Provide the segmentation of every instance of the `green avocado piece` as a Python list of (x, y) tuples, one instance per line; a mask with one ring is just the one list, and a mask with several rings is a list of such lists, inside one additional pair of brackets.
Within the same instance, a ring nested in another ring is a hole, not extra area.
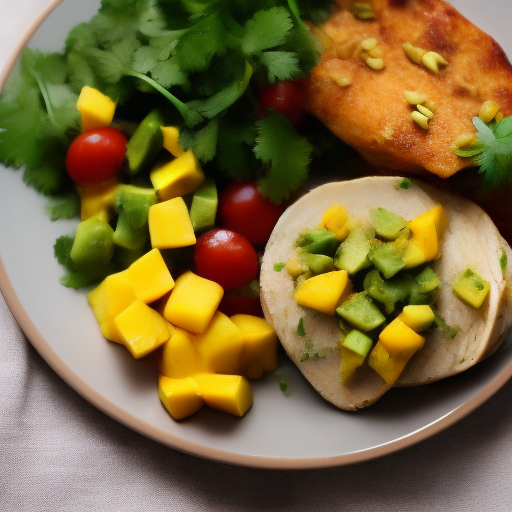
[(371, 338), (364, 334), (360, 331), (354, 329), (348, 333), (342, 342), (342, 346), (343, 346), (362, 356), (362, 357), (366, 357), (372, 346), (373, 342)]
[(416, 275), (414, 279), (419, 286), (422, 293), (429, 293), (431, 292), (440, 286), (440, 280), (438, 276), (435, 272), (431, 267), (427, 265)]
[(334, 266), (333, 262), (333, 258), (326, 256), (322, 254), (312, 254), (305, 251), (301, 251), (300, 255), (299, 255), (301, 262), (308, 266), (308, 267), (314, 274), (318, 274), (326, 272), (332, 270)]
[(302, 248), (303, 250), (312, 254), (322, 254), (331, 257), (333, 257), (340, 243), (333, 232), (324, 228), (307, 229), (300, 234), (296, 244), (297, 246)]
[(460, 299), (476, 308), (480, 307), (490, 291), (490, 283), (470, 269), (466, 269), (453, 285), (453, 293)]
[(143, 246), (149, 238), (149, 229), (147, 223), (140, 227), (135, 227), (130, 223), (128, 214), (123, 208), (118, 215), (116, 227), (113, 238), (114, 243), (119, 246), (127, 249), (136, 250)]
[(345, 240), (340, 245), (336, 253), (334, 263), (336, 267), (342, 270), (346, 270), (349, 274), (354, 275), (359, 271), (371, 265), (368, 255), (370, 251), (371, 243), (369, 237), (360, 226), (355, 226), (350, 232)]
[(391, 314), (395, 309), (396, 303), (407, 300), (411, 293), (412, 288), (415, 283), (411, 275), (407, 273), (399, 276), (395, 276), (389, 279), (383, 279), (377, 269), (372, 269), (365, 277), (363, 284), (364, 289), (373, 299), (378, 301), (384, 305), (386, 314)]
[(218, 204), (218, 197), (217, 188), (214, 179), (209, 176), (198, 189), (193, 194), (190, 210), (190, 217), (194, 231), (199, 232), (214, 227)]
[(347, 301), (338, 307), (336, 311), (340, 316), (356, 328), (365, 332), (371, 331), (386, 321), (384, 316), (375, 304), (367, 296), (365, 292), (355, 294)]
[(115, 208), (118, 213), (124, 212), (126, 222), (134, 228), (140, 228), (145, 226), (148, 221), (149, 208), (157, 202), (156, 191), (152, 188), (145, 188), (132, 185), (120, 185), (118, 191), (115, 202)]
[(102, 212), (80, 223), (77, 227), (73, 244), (70, 252), (70, 256), (76, 269), (80, 271), (107, 264), (111, 260), (114, 250), (114, 243), (113, 239), (114, 231), (107, 221), (105, 213)]
[(407, 226), (408, 222), (400, 216), (383, 208), (372, 209), (370, 212), (374, 228), (377, 235), (388, 240), (395, 240), (399, 236), (401, 231)]
[(126, 156), (128, 164), (128, 171), (130, 175), (135, 175), (142, 169), (152, 164), (158, 154), (163, 147), (163, 137), (162, 128), (164, 124), (163, 116), (158, 109), (153, 109), (142, 121), (128, 142), (127, 147)]
[(403, 258), (403, 251), (401, 248), (397, 248), (397, 244), (394, 242), (379, 242), (373, 246), (369, 254), (369, 259), (373, 264), (382, 274), (387, 280), (403, 269), (405, 265)]

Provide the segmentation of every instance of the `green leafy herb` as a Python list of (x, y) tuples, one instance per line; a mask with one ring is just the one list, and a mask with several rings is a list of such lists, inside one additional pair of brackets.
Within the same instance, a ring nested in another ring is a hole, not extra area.
[(478, 117), (473, 117), (473, 123), (478, 132), (476, 134), (477, 140), (469, 146), (460, 148), (455, 148), (454, 153), (461, 157), (473, 159), (474, 163), (480, 167), (479, 172), (484, 175), (484, 185), (490, 189), (495, 189), (501, 186), (512, 184), (512, 117), (505, 118), (498, 122), (493, 122), (487, 125)]
[(279, 386), (280, 390), (284, 395), (288, 395), (288, 384), (279, 372), (276, 372), (276, 376), (278, 377)]
[(316, 347), (306, 334), (304, 327), (304, 321), (302, 317), (298, 322), (297, 331), (298, 335), (302, 338), (304, 338), (306, 351), (302, 355), (300, 362), (304, 362), (311, 358), (321, 358), (325, 357), (325, 349)]
[(286, 263), (282, 262), (278, 263), (275, 263), (274, 266), (274, 271), (279, 272), (280, 272), (286, 267)]
[(452, 339), (456, 336), (460, 329), (460, 326), (457, 325), (453, 326), (448, 325), (442, 317), (436, 313), (434, 318), (434, 322), (437, 327), (445, 333), (445, 335), (448, 339)]
[(412, 184), (412, 181), (408, 178), (403, 178), (396, 186), (397, 189), (407, 189), (411, 188)]
[(503, 248), (499, 259), (500, 268), (503, 276), (505, 276), (507, 271), (508, 261), (508, 257), (506, 252)]

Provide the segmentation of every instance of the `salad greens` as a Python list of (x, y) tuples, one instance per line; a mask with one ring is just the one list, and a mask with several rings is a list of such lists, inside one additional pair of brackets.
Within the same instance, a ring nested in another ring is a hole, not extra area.
[(88, 22), (79, 24), (68, 35), (63, 53), (46, 53), (26, 48), (22, 56), (19, 76), (10, 81), (0, 97), (0, 162), (16, 168), (25, 167), (23, 180), (45, 195), (59, 197), (57, 203), (49, 206), (53, 218), (75, 216), (77, 209), (76, 193), (65, 169), (65, 155), (70, 142), (79, 134), (80, 124), (76, 101), (83, 86), (95, 87), (118, 102), (116, 115), (124, 121), (138, 122), (154, 107), (161, 109), (166, 122), (181, 127), (181, 145), (192, 150), (204, 164), (211, 163), (212, 174), (220, 171), (226, 178), (258, 180), (261, 189), (276, 203), (288, 198), (303, 182), (307, 176), (313, 148), (304, 135), (299, 135), (285, 117), (275, 112), (266, 119), (256, 120), (257, 102), (255, 91), (262, 84), (305, 77), (320, 55), (318, 44), (306, 28), (301, 16), (317, 20), (329, 15), (330, 0), (113, 0), (103, 0), (98, 13)]

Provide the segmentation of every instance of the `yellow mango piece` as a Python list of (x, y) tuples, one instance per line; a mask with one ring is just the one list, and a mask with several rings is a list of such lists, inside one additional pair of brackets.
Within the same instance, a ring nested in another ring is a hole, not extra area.
[(82, 89), (77, 102), (77, 107), (81, 116), (82, 131), (86, 132), (92, 129), (109, 126), (113, 119), (116, 107), (116, 103), (112, 99), (95, 89), (85, 85)]
[(134, 291), (137, 298), (146, 303), (150, 303), (158, 299), (171, 290), (174, 286), (174, 281), (163, 258), (159, 249), (152, 249), (132, 263), (127, 270), (128, 275)]
[(165, 126), (161, 128), (163, 135), (163, 147), (168, 151), (175, 157), (178, 157), (184, 154), (185, 152), (182, 148), (179, 143), (180, 132), (179, 129), (173, 126)]
[(160, 374), (173, 378), (183, 378), (188, 377), (200, 372), (205, 371), (205, 365), (202, 363), (200, 355), (193, 343), (189, 334), (185, 331), (181, 329), (175, 329), (171, 337), (163, 346), (161, 355), (159, 368)]
[(114, 325), (114, 318), (131, 305), (137, 299), (126, 270), (106, 277), (98, 286), (88, 293), (87, 299), (100, 326), (101, 331), (104, 337), (112, 341), (122, 342), (119, 337)]
[(278, 340), (277, 335), (272, 326), (264, 319), (256, 316), (243, 314), (238, 314), (230, 317), (231, 321), (242, 331), (244, 339), (244, 348), (245, 360), (247, 367), (245, 374), (249, 379), (254, 379), (261, 378), (264, 372), (272, 371), (277, 368), (277, 344)]
[(174, 248), (190, 246), (196, 244), (196, 239), (195, 235), (187, 207), (184, 201), (180, 196), (154, 205), (149, 208), (148, 223), (152, 247), (160, 249)]
[(391, 356), (404, 355), (410, 357), (418, 350), (422, 348), (426, 339), (407, 326), (399, 317), (397, 317), (383, 329), (379, 336), (379, 341), (381, 344)]
[(322, 218), (321, 225), (325, 228), (333, 232), (339, 241), (345, 240), (350, 230), (349, 215), (347, 211), (339, 204), (335, 204), (325, 211)]
[(203, 182), (205, 177), (199, 162), (191, 150), (189, 150), (180, 156), (166, 163), (155, 166), (150, 173), (150, 178), (154, 188), (162, 201), (165, 201), (194, 192)]
[(238, 375), (226, 375), (202, 373), (196, 375), (192, 378), (196, 383), (199, 389), (199, 394), (207, 405), (215, 409), (240, 417), (244, 415), (252, 405), (253, 401), (252, 389), (247, 379)]
[(416, 332), (420, 332), (427, 329), (431, 325), (434, 320), (435, 316), (430, 306), (426, 305), (409, 305), (404, 307), (402, 313), (399, 314), (398, 318), (409, 327)]
[(295, 291), (294, 298), (297, 303), (303, 306), (309, 307), (330, 315), (334, 315), (337, 307), (352, 290), (352, 286), (346, 270), (337, 270), (314, 276), (308, 279)]
[(219, 284), (199, 276), (188, 270), (178, 278), (165, 306), (163, 315), (171, 323), (188, 331), (199, 334), (205, 332), (225, 292)]
[(119, 184), (118, 177), (115, 176), (104, 182), (96, 185), (82, 187), (77, 185), (77, 190), (81, 199), (81, 221), (87, 220), (97, 214), (103, 212), (106, 214), (108, 220), (112, 217), (113, 209)]
[(190, 378), (174, 379), (160, 374), (158, 381), (158, 395), (164, 406), (175, 420), (179, 420), (189, 416), (195, 413), (203, 406), (204, 402), (199, 393), (198, 385)]
[(342, 383), (345, 383), (352, 377), (358, 367), (362, 365), (365, 359), (365, 356), (363, 356), (346, 347), (342, 346), (340, 348), (341, 352), (340, 375)]
[(243, 375), (245, 368), (244, 345), (245, 341), (244, 334), (240, 328), (228, 317), (218, 310), (214, 315), (207, 329), (201, 334), (196, 335), (193, 339), (193, 343), (206, 367), (208, 371), (218, 373), (238, 375)]
[(128, 349), (133, 356), (138, 359), (148, 354), (160, 346), (168, 340), (171, 334), (166, 321), (160, 314), (142, 301), (138, 299), (121, 313), (115, 317), (114, 324), (121, 341)]
[(427, 260), (425, 254), (413, 241), (409, 241), (403, 256), (404, 266), (407, 269), (414, 268), (426, 262)]
[(398, 355), (392, 356), (389, 353), (379, 340), (370, 353), (368, 362), (369, 366), (381, 376), (387, 384), (392, 385), (395, 383), (407, 364), (411, 356), (409, 355)]

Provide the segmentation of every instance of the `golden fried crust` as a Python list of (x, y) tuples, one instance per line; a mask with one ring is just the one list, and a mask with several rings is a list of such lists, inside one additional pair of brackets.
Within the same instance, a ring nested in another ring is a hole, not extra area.
[[(503, 51), (493, 39), (476, 27), (451, 6), (441, 0), (373, 0), (372, 5), (377, 18), (372, 21), (357, 20), (349, 10), (339, 10), (319, 29), (312, 29), (324, 46), (324, 52), (320, 62), (313, 70), (307, 88), (306, 109), (320, 120), (337, 136), (356, 149), (373, 165), (406, 172), (423, 172), (427, 170), (445, 179), (472, 163), (468, 160), (457, 157), (452, 150), (453, 141), (461, 134), (476, 132), (471, 121), (486, 100), (496, 100), (505, 116), (512, 115), (512, 68)], [(407, 103), (404, 96), (406, 90), (418, 92), (435, 103), (437, 108), (434, 119), (430, 121), (428, 132), (413, 122), (411, 115), (415, 108)], [(422, 49), (439, 53), (449, 64), (445, 67), (441, 66), (438, 75), (413, 62), (403, 52), (402, 44), (407, 42)], [(368, 38), (376, 38), (385, 66), (380, 72), (370, 68), (361, 57), (360, 42)], [(342, 87), (336, 81), (345, 78), (352, 80), (350, 85)], [(340, 5), (350, 2), (339, 0)]]

